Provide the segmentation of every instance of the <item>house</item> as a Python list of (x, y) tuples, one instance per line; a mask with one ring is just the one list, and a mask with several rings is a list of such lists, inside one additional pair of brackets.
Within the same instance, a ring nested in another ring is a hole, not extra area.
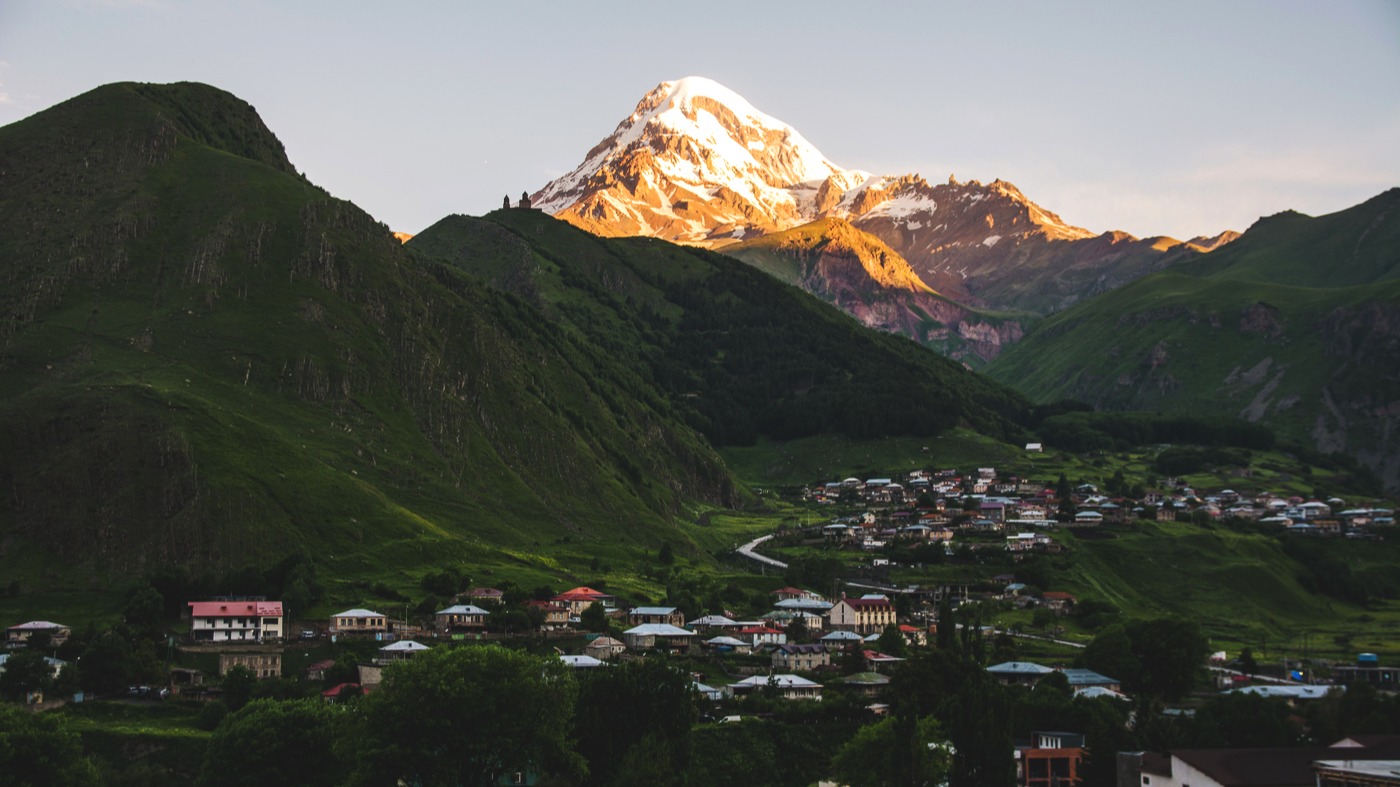
[(472, 631), (479, 631), (485, 627), (490, 612), (484, 608), (473, 605), (455, 605), (434, 613), (435, 625), (439, 633), (445, 635), (455, 632)]
[(829, 627), (833, 629), (851, 631), (864, 635), (882, 632), (886, 627), (896, 624), (896, 614), (893, 604), (885, 596), (866, 596), (858, 599), (840, 598), (828, 614)]
[(831, 664), (830, 652), (823, 644), (782, 644), (773, 648), (771, 654), (771, 664), (774, 669), (789, 672), (809, 672), (819, 667), (827, 666)]
[(1071, 689), (1078, 693), (1087, 688), (1102, 688), (1114, 692), (1121, 692), (1120, 680), (1108, 677), (1089, 669), (1067, 668), (1060, 668), (1058, 671), (1065, 675)]
[(254, 677), (261, 679), (281, 677), (282, 671), (282, 655), (280, 651), (258, 648), (224, 652), (218, 653), (218, 674), (223, 677), (233, 668), (242, 667), (252, 673)]
[(1105, 518), (1103, 514), (1098, 511), (1088, 510), (1080, 510), (1075, 515), (1074, 521), (1077, 526), (1094, 526), (1103, 524)]
[(906, 624), (902, 624), (897, 627), (899, 631), (909, 645), (914, 646), (927, 646), (928, 629), (911, 626)]
[(586, 655), (569, 655), (566, 654), (558, 656), (565, 665), (574, 669), (588, 669), (606, 666), (606, 662), (592, 656)]
[(569, 621), (569, 611), (566, 606), (549, 601), (539, 600), (527, 600), (523, 606), (540, 610), (543, 615), (542, 627), (549, 628), (566, 626)]
[(338, 684), (335, 686), (322, 692), (323, 702), (327, 704), (341, 704), (354, 698), (361, 696), (363, 692), (360, 684), (347, 682)]
[(191, 638), (197, 642), (258, 642), (280, 639), (284, 636), (282, 602), (258, 600), (219, 600), (203, 602), (188, 602), (191, 616)]
[(785, 644), (787, 640), (786, 633), (780, 630), (764, 625), (755, 625), (741, 628), (736, 634), (736, 638), (748, 640), (755, 649), (767, 645), (778, 645)]
[(1050, 537), (1044, 533), (1026, 532), (1021, 532), (1006, 537), (1006, 550), (1013, 552), (1026, 552), (1045, 547), (1051, 543)]
[(802, 598), (792, 598), (778, 601), (774, 604), (774, 608), (779, 610), (798, 611), (813, 613), (819, 615), (823, 615), (831, 609), (833, 604), (822, 599)]
[(1054, 787), (1078, 783), (1078, 772), (1084, 749), (1084, 735), (1064, 732), (1034, 732), (1030, 741), (1020, 743), (1015, 746), (1013, 753), (1016, 763), (1016, 784), (1022, 787)]
[(1025, 452), (1038, 453), (1044, 452), (1042, 443), (1036, 442), (1032, 442), (1025, 445)]
[(331, 615), (329, 630), (333, 643), (339, 638), (352, 637), (362, 637), (380, 640), (385, 639), (389, 631), (388, 618), (381, 613), (361, 608), (355, 608)]
[(837, 630), (829, 633), (821, 637), (820, 641), (830, 647), (845, 648), (863, 643), (864, 639), (861, 635), (851, 631)]
[(796, 675), (788, 674), (774, 674), (769, 676), (757, 675), (727, 686), (727, 693), (735, 697), (746, 697), (756, 692), (771, 688), (781, 698), (791, 700), (807, 700), (820, 701), (822, 697), (822, 685)]
[[(67, 662), (56, 658), (45, 656), (43, 660), (49, 668), (51, 677), (56, 679), (67, 665)], [(5, 673), (5, 665), (11, 657), (11, 653), (0, 654), (0, 674)]]
[(628, 621), (630, 625), (637, 626), (648, 624), (667, 624), (674, 627), (681, 627), (685, 621), (685, 615), (676, 607), (644, 606), (634, 608), (628, 612)]
[(681, 653), (688, 649), (695, 635), (688, 630), (664, 623), (641, 624), (624, 632), (624, 640), (628, 649), (635, 650), (656, 650), (671, 653)]
[(487, 587), (475, 587), (468, 590), (465, 595), (469, 603), (481, 606), (500, 606), (503, 602), (504, 592), (498, 589)]
[(1163, 754), (1146, 753), (1129, 758), (1122, 769), (1133, 784), (1149, 787), (1311, 787), (1316, 785), (1341, 784), (1352, 786), (1388, 783), (1373, 781), (1322, 781), (1323, 773), (1315, 766), (1319, 763), (1345, 762), (1353, 768), (1365, 768), (1366, 764), (1378, 765), (1384, 761), (1392, 769), (1400, 759), (1400, 736), (1376, 736), (1365, 746), (1348, 745), (1346, 739), (1327, 747), (1313, 747), (1230, 749), (1176, 749)]
[(306, 667), (305, 674), (306, 680), (314, 682), (320, 682), (325, 680), (327, 671), (331, 669), (335, 666), (336, 662), (331, 659), (325, 659), (314, 662)]
[(703, 646), (718, 653), (730, 652), (742, 655), (751, 653), (753, 649), (752, 643), (732, 637), (720, 635), (702, 642)]
[(1076, 597), (1069, 593), (1061, 591), (1046, 591), (1041, 594), (1041, 598), (1042, 602), (1045, 606), (1058, 612), (1062, 612), (1066, 611), (1076, 603)]
[(771, 592), (770, 595), (776, 596), (779, 602), (788, 600), (799, 599), (805, 599), (815, 601), (826, 601), (820, 594), (810, 591), (788, 586)]
[(595, 603), (599, 603), (606, 609), (613, 609), (616, 605), (616, 597), (585, 586), (582, 586), (563, 592), (552, 600), (567, 607), (571, 618), (577, 617)]
[(383, 647), (379, 649), (375, 662), (382, 665), (405, 660), (431, 649), (427, 646), (411, 640), (403, 640)]
[(905, 661), (906, 659), (882, 653), (877, 651), (867, 649), (862, 651), (862, 656), (864, 661), (871, 671), (878, 672), (890, 669), (895, 665)]
[(625, 643), (614, 638), (606, 636), (600, 636), (595, 638), (584, 647), (585, 655), (590, 655), (603, 661), (607, 661), (622, 653), (627, 649)]
[(715, 688), (702, 683), (697, 680), (693, 680), (692, 685), (696, 692), (700, 694), (702, 698), (710, 701), (717, 702), (724, 698), (724, 692), (720, 689)]
[(28, 643), (29, 639), (36, 634), (44, 633), (48, 635), (50, 644), (55, 646), (62, 645), (71, 634), (71, 628), (65, 625), (48, 621), (38, 620), (11, 626), (6, 629), (6, 645), (13, 648)]
[(891, 677), (875, 672), (862, 672), (845, 677), (841, 682), (850, 687), (857, 695), (865, 697), (874, 697), (890, 683)]
[(706, 615), (686, 623), (686, 627), (699, 633), (708, 633), (733, 629), (741, 627), (734, 620), (721, 615)]
[(1030, 662), (1005, 662), (1000, 664), (990, 666), (986, 668), (986, 672), (991, 673), (1002, 685), (1033, 685), (1046, 676), (1056, 671), (1051, 668)]

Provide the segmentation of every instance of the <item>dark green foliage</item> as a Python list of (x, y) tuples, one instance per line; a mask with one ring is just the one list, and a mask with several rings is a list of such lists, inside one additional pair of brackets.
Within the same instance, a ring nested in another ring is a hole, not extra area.
[(43, 653), (37, 650), (27, 649), (11, 652), (0, 675), (0, 698), (23, 701), (28, 692), (41, 690), (51, 684), (51, 671)]
[(657, 659), (647, 659), (606, 669), (593, 669), (580, 679), (577, 716), (574, 729), (575, 749), (588, 763), (588, 784), (603, 785), (611, 783), (619, 774), (628, 775), (624, 765), (630, 754), (645, 755), (647, 760), (664, 762), (673, 768), (672, 775), (685, 770), (690, 756), (690, 731), (697, 717), (696, 697), (688, 674)]
[(33, 713), (15, 706), (0, 704), (0, 780), (15, 787), (87, 787), (97, 781), (97, 772), (83, 750), (79, 736), (68, 728), (60, 717), (51, 713)]
[(598, 602), (594, 602), (580, 613), (580, 624), (586, 630), (592, 632), (608, 632), (610, 628), (610, 622), (607, 616), (606, 608)]
[(1169, 700), (1179, 699), (1191, 690), (1208, 650), (1208, 642), (1195, 622), (1181, 619), (1163, 618), (1130, 622), (1126, 625), (1114, 624), (1101, 631), (1085, 649), (1078, 660), (1080, 665), (1121, 681), (1126, 691), (1140, 692)]
[(549, 772), (567, 775), (583, 773), (582, 760), (569, 749), (567, 737), (578, 691), (570, 671), (556, 658), (541, 658), (495, 646), (434, 649), (386, 669), (380, 689), (363, 700), (365, 730), (357, 779), (366, 784), (393, 783), (400, 779), (429, 787), (455, 784), (464, 787), (491, 787), (501, 776), (516, 772)]
[(220, 685), (222, 692), (222, 698), (230, 710), (236, 712), (243, 708), (251, 699), (257, 679), (253, 673), (246, 667), (239, 665), (231, 668), (223, 675)]
[(1205, 418), (1155, 415), (1144, 413), (1120, 413), (1075, 411), (1048, 417), (1038, 425), (1037, 434), (1047, 443), (1057, 448), (1081, 453), (1096, 450), (1112, 449), (1121, 450), (1143, 445), (1169, 443), (1218, 447), (1226, 446), (1265, 450), (1272, 448), (1275, 443), (1274, 434), (1266, 427), (1232, 418)]
[(1301, 732), (1291, 718), (1293, 711), (1288, 702), (1280, 698), (1268, 698), (1253, 694), (1232, 692), (1212, 697), (1197, 710), (1194, 722), (1196, 740), (1193, 745), (1201, 747), (1248, 748), (1266, 748), (1295, 746), (1300, 742)]
[(1301, 565), (1303, 570), (1299, 577), (1300, 584), (1308, 590), (1322, 593), (1337, 599), (1363, 605), (1369, 600), (1370, 594), (1365, 583), (1354, 575), (1350, 565), (1336, 554), (1333, 545), (1302, 540), (1295, 537), (1282, 539), (1283, 552)]
[(257, 700), (221, 720), (207, 746), (199, 782), (202, 787), (233, 787), (246, 784), (299, 786), (344, 785), (348, 774), (347, 753), (338, 743), (351, 719), (337, 709), (314, 699), (293, 701)]
[(1071, 610), (1070, 616), (1076, 620), (1087, 629), (1098, 629), (1118, 619), (1121, 613), (1119, 609), (1110, 603), (1098, 599), (1086, 598), (1078, 601)]

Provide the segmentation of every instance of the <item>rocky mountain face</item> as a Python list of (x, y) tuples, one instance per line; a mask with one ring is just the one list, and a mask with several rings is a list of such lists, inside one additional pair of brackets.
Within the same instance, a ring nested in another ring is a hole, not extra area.
[(928, 286), (900, 255), (876, 237), (854, 227), (849, 221), (825, 218), (790, 230), (781, 231), (725, 247), (723, 251), (834, 304), (868, 327), (906, 336), (974, 367), (997, 356), (1005, 345), (1018, 340), (1024, 331), (1024, 320), (1015, 317), (990, 314), (954, 301)]
[[(1198, 254), (1232, 236), (1186, 242), (1165, 238), (1138, 239), (1120, 231), (1098, 235), (1071, 225), (1028, 199), (1010, 183), (949, 180), (936, 186), (916, 174), (880, 177), (834, 165), (792, 127), (763, 113), (729, 89), (700, 77), (661, 83), (643, 98), (631, 115), (589, 152), (581, 166), (532, 195), (534, 205), (596, 234), (611, 236), (643, 235), (718, 248), (826, 218), (838, 218), (875, 237), (906, 262), (919, 279), (945, 297), (968, 305), (1045, 314)], [(886, 289), (898, 301), (909, 290), (872, 280), (870, 294)]]

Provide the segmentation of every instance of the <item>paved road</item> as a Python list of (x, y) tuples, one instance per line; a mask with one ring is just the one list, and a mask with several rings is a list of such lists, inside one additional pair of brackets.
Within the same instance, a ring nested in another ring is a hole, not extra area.
[(737, 549), (738, 553), (745, 557), (769, 566), (786, 569), (788, 567), (787, 563), (758, 554), (754, 550), (761, 544), (775, 537), (770, 534), (755, 539), (741, 546)]

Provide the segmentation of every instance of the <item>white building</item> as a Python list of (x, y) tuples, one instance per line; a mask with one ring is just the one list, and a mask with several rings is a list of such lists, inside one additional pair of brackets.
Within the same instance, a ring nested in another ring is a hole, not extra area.
[(231, 601), (188, 602), (191, 612), (191, 638), (196, 641), (207, 642), (258, 642), (280, 639), (284, 636), (282, 601), (245, 600)]

